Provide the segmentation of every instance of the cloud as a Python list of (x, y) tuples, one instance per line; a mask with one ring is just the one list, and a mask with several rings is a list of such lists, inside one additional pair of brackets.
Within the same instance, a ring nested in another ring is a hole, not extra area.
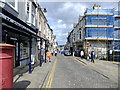
[(58, 23), (62, 23), (63, 20), (59, 19), (58, 18)]
[(66, 2), (63, 6), (65, 7), (62, 9), (67, 10), (73, 10), (76, 14), (80, 15), (78, 14), (82, 13), (80, 14), (84, 13), (85, 9), (86, 11), (86, 6), (79, 3)]
[(47, 13), (45, 15), (48, 21), (48, 24), (50, 24), (50, 26), (53, 30), (53, 32), (56, 36), (57, 40), (59, 44), (65, 44), (68, 32), (70, 32), (73, 28), (73, 23), (79, 22), (78, 21), (79, 15), (84, 15), (84, 10), (85, 12), (86, 8), (93, 8), (91, 7), (95, 4), (98, 4), (102, 6), (102, 8), (118, 8), (118, 7), (117, 3), (113, 2), (106, 3), (104, 2), (105, 3), (99, 2), (42, 2), (40, 3), (41, 7), (45, 7), (47, 9)]

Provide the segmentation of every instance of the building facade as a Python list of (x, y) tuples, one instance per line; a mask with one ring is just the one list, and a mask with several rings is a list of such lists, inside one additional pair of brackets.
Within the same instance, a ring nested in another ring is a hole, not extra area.
[[(89, 52), (94, 51), (95, 51), (95, 57), (98, 59), (103, 59), (110, 60), (109, 58), (110, 52), (115, 52), (114, 53), (115, 56), (116, 51), (118, 51), (119, 53), (120, 48), (119, 41), (120, 43), (119, 37), (120, 39), (119, 32), (119, 19), (120, 19), (119, 15), (119, 11), (115, 11), (115, 9), (102, 9), (100, 5), (94, 5), (92, 9), (86, 9), (86, 10), (83, 17), (79, 18), (79, 20), (77, 24), (73, 26), (75, 27), (73, 29), (70, 33), (68, 37), (68, 45), (72, 44), (73, 51), (83, 49), (85, 53), (85, 59), (88, 56)], [(115, 61), (115, 57), (113, 56), (113, 53), (111, 54), (114, 58), (113, 58)]]
[[(114, 39), (113, 32), (114, 34), (114, 9), (100, 9), (102, 8), (98, 5), (94, 5), (93, 8), (94, 9), (87, 9), (85, 13), (86, 18), (85, 29), (85, 40), (84, 44), (85, 42), (84, 46), (85, 44), (84, 48), (86, 52), (86, 54), (87, 54), (93, 50), (94, 50), (96, 54), (96, 58), (102, 59), (106, 59), (107, 57), (107, 52), (109, 48), (108, 47), (110, 41)], [(91, 44), (90, 45), (89, 47), (86, 47), (87, 43)]]
[[(35, 45), (34, 44), (36, 41), (36, 35), (38, 31), (38, 30), (35, 26), (33, 27), (27, 24), (26, 21), (26, 17), (22, 17), (22, 15), (20, 15), (20, 13), (24, 13), (25, 14), (24, 16), (26, 16), (25, 12), (26, 13), (27, 9), (26, 11), (27, 7), (26, 4), (26, 3), (19, 2), (16, 0), (14, 1), (16, 2), (6, 2), (8, 1), (3, 2), (1, 1), (0, 3), (2, 11), (1, 13), (2, 21), (2, 31), (1, 29), (2, 33), (2, 43), (4, 43), (11, 44), (16, 46), (15, 52), (14, 63), (15, 61), (14, 66), (15, 67), (19, 66), (22, 67), (28, 65), (29, 65), (29, 63), (32, 59), (31, 60), (31, 55), (35, 52), (36, 48), (34, 48)], [(26, 8), (23, 9), (26, 9), (22, 11), (20, 7), (20, 5), (21, 5)]]
[[(11, 44), (16, 46), (15, 50), (14, 61), (14, 67), (23, 67), (27, 65), (29, 65), (30, 70), (31, 68), (31, 64), (33, 64), (39, 60), (38, 55), (38, 53), (40, 57), (40, 50), (42, 49), (38, 47), (41, 47), (46, 48), (46, 41), (48, 41), (48, 34), (46, 34), (47, 30), (47, 24), (48, 26), (47, 20), (42, 10), (41, 9), (40, 5), (35, 1), (37, 0), (22, 0), (22, 2), (19, 0), (14, 0), (14, 2), (6, 1), (8, 0), (2, 0), (4, 1), (0, 1), (0, 11), (1, 9), (0, 15), (1, 21), (0, 28), (1, 28), (0, 32), (2, 39), (0, 43), (2, 43)], [(51, 31), (50, 29), (48, 32)]]

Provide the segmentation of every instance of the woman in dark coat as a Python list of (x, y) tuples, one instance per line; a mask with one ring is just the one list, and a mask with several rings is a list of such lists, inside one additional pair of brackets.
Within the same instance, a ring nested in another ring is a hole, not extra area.
[(95, 54), (93, 50), (91, 53), (91, 62), (95, 63), (94, 62), (94, 58)]

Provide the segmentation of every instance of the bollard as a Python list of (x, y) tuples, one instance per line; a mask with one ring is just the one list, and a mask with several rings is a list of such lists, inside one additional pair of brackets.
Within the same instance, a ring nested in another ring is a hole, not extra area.
[(4, 89), (3, 88), (5, 89), (9, 88), (13, 88), (13, 72), (14, 58), (14, 50), (15, 46), (14, 45), (6, 44), (0, 44), (0, 80), (1, 78), (0, 85), (0, 89)]

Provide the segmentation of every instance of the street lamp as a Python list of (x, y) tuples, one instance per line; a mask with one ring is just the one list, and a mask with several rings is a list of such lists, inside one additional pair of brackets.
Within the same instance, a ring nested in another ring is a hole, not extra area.
[(43, 11), (45, 14), (47, 11), (47, 9), (45, 8), (39, 8), (44, 10)]

